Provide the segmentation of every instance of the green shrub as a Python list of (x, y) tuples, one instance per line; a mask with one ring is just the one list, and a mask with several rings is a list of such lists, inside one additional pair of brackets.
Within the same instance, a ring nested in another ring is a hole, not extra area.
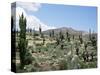
[(80, 64), (80, 68), (83, 69), (88, 68), (88, 64), (86, 62), (80, 61), (79, 64)]
[(96, 68), (97, 66), (97, 62), (91, 62), (88, 64), (89, 68)]
[(37, 71), (33, 64), (29, 64), (31, 65), (25, 65), (24, 70), (26, 72), (33, 72)]
[(34, 59), (30, 53), (28, 53), (30, 52), (26, 53), (25, 58), (25, 64), (27, 64), (25, 65), (32, 64), (32, 62)]
[(39, 34), (38, 33), (34, 33), (34, 36), (39, 36)]
[(59, 60), (61, 61), (58, 63), (61, 71), (62, 70), (68, 69), (68, 65), (66, 60), (62, 59), (64, 60)]

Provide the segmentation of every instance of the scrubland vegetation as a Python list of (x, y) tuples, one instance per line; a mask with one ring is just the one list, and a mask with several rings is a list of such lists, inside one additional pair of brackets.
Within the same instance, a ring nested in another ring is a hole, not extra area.
[(46, 34), (42, 31), (41, 26), (40, 24), (39, 31), (37, 31), (30, 29), (26, 29), (26, 23), (27, 21), (23, 14), (20, 17), (19, 21), (20, 31), (16, 31), (16, 50), (16, 71), (19, 72), (31, 72), (46, 71), (63, 70), (80, 69), (92, 68), (96, 68), (97, 66), (97, 34), (92, 33), (90, 28), (88, 33), (84, 35), (83, 34), (82, 32), (78, 33), (78, 35), (74, 34), (72, 34), (67, 30), (63, 34), (63, 30), (59, 30), (61, 31), (57, 33), (55, 33), (55, 30), (52, 30)]

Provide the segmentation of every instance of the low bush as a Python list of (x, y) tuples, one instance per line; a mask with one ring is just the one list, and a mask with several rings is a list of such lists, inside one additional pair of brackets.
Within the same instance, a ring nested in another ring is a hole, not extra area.
[(62, 70), (68, 69), (68, 65), (66, 60), (59, 60), (61, 61), (58, 63), (61, 71)]
[(25, 58), (25, 64), (27, 64), (25, 65), (32, 64), (32, 62), (34, 59), (30, 53), (28, 53), (30, 52), (26, 53)]

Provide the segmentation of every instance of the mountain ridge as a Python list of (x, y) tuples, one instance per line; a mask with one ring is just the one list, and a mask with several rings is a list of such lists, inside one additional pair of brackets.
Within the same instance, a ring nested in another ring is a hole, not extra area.
[(50, 29), (42, 32), (45, 34), (47, 34), (53, 31), (51, 30), (54, 30), (55, 34), (58, 34), (60, 31), (65, 34), (67, 32), (69, 32), (71, 34), (81, 34), (82, 32), (82, 35), (88, 34), (88, 32), (86, 31), (76, 30), (70, 27), (69, 28), (67, 27), (62, 27), (60, 28)]

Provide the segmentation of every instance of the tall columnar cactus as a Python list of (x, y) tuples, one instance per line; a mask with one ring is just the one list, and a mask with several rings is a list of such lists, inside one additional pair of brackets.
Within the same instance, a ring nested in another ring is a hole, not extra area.
[(50, 31), (49, 33), (49, 37), (53, 36), (52, 35)]
[(60, 38), (61, 42), (64, 38), (64, 34), (63, 36), (62, 31), (61, 30), (59, 34)]
[(95, 36), (92, 36), (91, 41), (93, 46), (97, 46), (97, 41)]
[(91, 40), (91, 29), (89, 29), (89, 40)]
[(41, 36), (41, 34), (42, 30), (40, 25), (39, 28), (39, 32)]
[(32, 29), (30, 27), (30, 36), (32, 33)]
[(43, 40), (43, 46), (45, 43), (45, 38), (43, 33), (41, 33), (41, 37)]
[(74, 34), (73, 36), (73, 41), (74, 39)]
[(70, 37), (68, 37), (68, 42), (70, 42)]
[(43, 46), (45, 43), (45, 38), (43, 38)]
[(56, 37), (56, 44), (59, 45), (60, 41), (58, 37)]
[(64, 47), (63, 43), (62, 45), (61, 43), (61, 49), (65, 48)]
[[(69, 43), (70, 41), (70, 35), (68, 31), (66, 33), (66, 38), (68, 41)], [(73, 36), (73, 38), (74, 38), (74, 37)]]
[(35, 29), (35, 27), (33, 30), (33, 38), (35, 38), (35, 32), (36, 34)]
[(20, 33), (20, 38), (24, 39), (25, 41), (26, 37), (26, 18), (24, 18), (23, 12), (22, 15), (20, 17), (19, 21)]
[(79, 34), (79, 38), (81, 45), (83, 42), (82, 35), (82, 31), (80, 36)]
[(79, 55), (79, 48), (77, 46), (76, 51), (76, 55)]
[(60, 30), (59, 35), (60, 40), (61, 38), (62, 32)]
[(66, 33), (66, 38), (70, 37), (69, 36), (68, 30)]
[(86, 51), (87, 49), (87, 43), (84, 43), (84, 47)]
[(27, 45), (26, 38), (26, 18), (24, 18), (23, 12), (19, 19), (19, 21), (20, 33), (19, 46), (20, 52), (20, 56), (21, 68), (23, 68), (25, 64), (25, 60), (26, 50)]
[(97, 42), (96, 37), (94, 33), (94, 30), (91, 37), (92, 46), (96, 46), (95, 47), (97, 46)]
[(54, 30), (52, 30), (52, 37), (54, 37)]

